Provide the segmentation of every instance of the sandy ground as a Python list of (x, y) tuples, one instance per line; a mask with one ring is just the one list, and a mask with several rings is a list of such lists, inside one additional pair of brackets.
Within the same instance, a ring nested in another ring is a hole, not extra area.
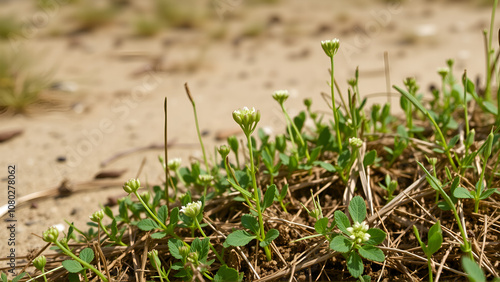
[[(166, 29), (152, 38), (132, 37), (126, 15), (102, 28), (70, 37), (48, 35), (58, 26), (69, 22), (64, 6), (49, 16), (46, 25), (36, 27), (34, 33), (15, 42), (36, 56), (36, 63), (44, 69), (53, 71), (55, 81), (77, 85), (76, 92), (58, 93), (68, 106), (67, 110), (37, 109), (28, 115), (0, 116), (0, 131), (22, 128), (23, 134), (0, 145), (0, 174), (1, 180), (0, 205), (7, 204), (7, 166), (16, 165), (16, 199), (35, 192), (58, 187), (64, 179), (74, 184), (90, 181), (102, 169), (127, 170), (116, 182), (121, 182), (136, 175), (142, 160), (147, 159), (140, 178), (156, 184), (163, 180), (163, 172), (157, 158), (163, 150), (151, 150), (126, 156), (101, 168), (101, 162), (122, 151), (163, 142), (163, 99), (168, 98), (168, 134), (176, 143), (169, 149), (169, 158), (182, 157), (184, 166), (188, 164), (190, 156), (200, 157), (191, 105), (184, 92), (184, 83), (188, 82), (197, 105), (201, 129), (207, 133), (204, 139), (208, 152), (212, 155), (216, 132), (238, 129), (231, 116), (231, 111), (244, 106), (255, 106), (262, 114), (260, 125), (278, 133), (284, 129), (284, 121), (277, 103), (270, 97), (275, 89), (288, 89), (292, 94), (286, 105), (292, 115), (304, 109), (302, 102), (304, 98), (313, 97), (313, 109), (329, 111), (319, 94), (327, 91), (329, 60), (321, 48), (319, 41), (338, 37), (342, 44), (336, 59), (335, 75), (345, 95), (347, 87), (345, 81), (353, 76), (356, 65), (360, 68), (360, 90), (363, 95), (380, 94), (369, 102), (385, 101), (384, 50), (389, 54), (391, 83), (401, 85), (404, 77), (415, 76), (426, 93), (430, 82), (440, 81), (435, 69), (445, 66), (445, 59), (456, 59), (456, 72), (460, 73), (466, 68), (472, 77), (484, 73), (484, 52), (482, 30), (488, 27), (491, 12), (489, 7), (466, 1), (399, 1), (387, 2), (360, 1), (292, 0), (275, 4), (248, 5), (242, 1), (215, 0), (220, 14), (206, 24), (207, 28), (188, 30)], [(29, 249), (43, 246), (44, 242), (37, 237), (49, 226), (70, 221), (84, 229), (89, 215), (106, 203), (108, 197), (126, 196), (119, 185), (113, 188), (77, 194), (63, 198), (50, 198), (16, 209), (16, 256), (24, 256)], [(13, 13), (25, 21), (37, 13), (30, 1), (0, 1), (0, 14)], [(0, 233), (0, 252), (2, 259), (9, 249), (7, 223), (3, 218)], [(245, 26), (258, 23), (263, 27), (258, 37), (240, 37)], [(155, 58), (163, 58), (156, 71), (142, 72)], [(212, 31), (221, 28), (227, 31), (225, 38), (218, 40), (211, 38)], [(58, 162), (57, 157), (66, 157), (66, 162)], [(395, 107), (399, 100), (393, 99)]]

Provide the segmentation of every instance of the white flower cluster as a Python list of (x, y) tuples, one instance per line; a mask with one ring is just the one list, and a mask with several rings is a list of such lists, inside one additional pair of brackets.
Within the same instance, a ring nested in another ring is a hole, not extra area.
[(187, 216), (191, 218), (193, 218), (197, 216), (200, 212), (202, 207), (202, 202), (200, 201), (196, 201), (198, 202), (193, 202), (189, 203), (185, 206), (182, 206), (180, 212), (184, 213)]
[(365, 221), (364, 221), (360, 223), (359, 222), (355, 222), (352, 227), (348, 227), (347, 230), (349, 232), (352, 234), (350, 237), (352, 240), (356, 240), (354, 241), (359, 244), (369, 240), (371, 235), (366, 232), (369, 230), (369, 227)]

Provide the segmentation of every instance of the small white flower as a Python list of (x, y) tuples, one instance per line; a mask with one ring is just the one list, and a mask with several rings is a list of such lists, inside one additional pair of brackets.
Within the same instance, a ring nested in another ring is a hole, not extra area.
[(369, 227), (367, 223), (365, 222), (367, 221), (363, 221), (360, 225), (360, 231), (367, 232), (369, 229)]
[(321, 45), (324, 51), (327, 55), (328, 56), (332, 58), (337, 52), (339, 48), (339, 39), (335, 38), (336, 39), (330, 40), (321, 41)]
[(211, 181), (215, 178), (211, 175), (206, 174), (202, 174), (198, 176), (199, 180), (201, 181), (203, 185), (207, 185), (211, 183)]
[(348, 227), (347, 230), (349, 233), (353, 233), (354, 229), (353, 227)]
[(191, 218), (193, 218), (197, 216), (200, 212), (201, 211), (202, 203), (201, 201), (196, 201), (198, 202), (193, 202), (189, 203), (185, 206), (182, 206), (180, 212), (184, 213), (187, 216)]
[(167, 166), (168, 164), (169, 169), (175, 171), (181, 166), (181, 160), (182, 162), (181, 158), (174, 158), (170, 160), (169, 159)]
[(289, 94), (288, 90), (276, 90), (272, 96), (278, 103), (282, 104), (288, 99), (289, 95)]
[(350, 235), (349, 238), (353, 240), (357, 238), (356, 237), (355, 235)]
[(371, 235), (367, 233), (364, 233), (362, 240), (363, 238), (363, 242), (368, 241), (370, 239)]

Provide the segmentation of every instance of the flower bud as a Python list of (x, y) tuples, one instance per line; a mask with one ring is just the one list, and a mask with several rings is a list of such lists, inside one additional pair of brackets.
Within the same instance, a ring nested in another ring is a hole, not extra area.
[(330, 40), (321, 41), (321, 45), (326, 55), (331, 58), (336, 54), (339, 48), (339, 40), (335, 38), (336, 39)]
[(437, 73), (438, 71), (438, 73), (442, 78), (443, 79), (448, 75), (449, 71), (449, 69), (447, 68), (438, 68)]
[(355, 137), (351, 137), (350, 139), (349, 137), (349, 142), (350, 146), (354, 149), (360, 148), (362, 146), (363, 142), (361, 139)]
[(483, 153), (484, 158), (487, 159), (491, 155), (493, 143), (494, 137), (493, 132), (490, 132), (486, 141), (485, 142), (486, 144)]
[(40, 255), (33, 260), (33, 264), (35, 267), (36, 268), (41, 271), (45, 268), (46, 262), (46, 257), (44, 255)]
[(189, 255), (190, 249), (190, 247), (188, 246), (182, 246), (178, 248), (180, 255), (184, 258), (185, 258)]
[(42, 233), (42, 237), (45, 242), (53, 243), (57, 241), (59, 234), (59, 233), (58, 229), (53, 226), (52, 226)]
[(140, 188), (140, 183), (139, 179), (131, 179), (127, 181), (123, 186), (124, 191), (130, 194), (135, 192)]
[(217, 149), (223, 160), (225, 160), (227, 156), (228, 156), (230, 152), (230, 148), (226, 145), (222, 145)]
[(198, 252), (192, 252), (188, 254), (187, 260), (192, 263), (196, 265), (198, 265), (199, 256)]
[(104, 211), (102, 209), (100, 210), (99, 210), (95, 212), (90, 216), (89, 217), (91, 221), (95, 222), (99, 222), (103, 219), (104, 215)]
[(261, 115), (259, 111), (256, 111), (253, 107), (250, 109), (246, 107), (243, 108), (238, 110), (235, 110), (232, 114), (233, 118), (240, 126), (244, 132), (247, 136), (251, 134), (254, 131), (257, 124), (260, 120)]

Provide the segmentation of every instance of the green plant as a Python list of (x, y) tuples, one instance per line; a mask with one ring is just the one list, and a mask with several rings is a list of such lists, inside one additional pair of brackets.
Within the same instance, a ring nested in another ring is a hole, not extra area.
[(347, 260), (347, 267), (351, 275), (356, 278), (363, 277), (364, 267), (362, 260), (363, 258), (379, 262), (383, 262), (385, 258), (384, 252), (375, 246), (383, 242), (386, 236), (385, 232), (377, 228), (370, 228), (365, 221), (366, 215), (366, 205), (363, 199), (359, 196), (355, 196), (351, 201), (348, 209), (353, 223), (352, 226), (346, 214), (338, 210), (334, 212), (335, 224), (342, 233), (334, 236), (330, 242), (330, 248), (338, 252), (342, 253)]
[(25, 113), (30, 106), (43, 102), (41, 95), (44, 91), (48, 89), (51, 81), (51, 74), (45, 73), (35, 70), (33, 64), (29, 55), (21, 49), (16, 51), (6, 47), (4, 48), (0, 47), (0, 112), (9, 111), (15, 113)]
[(398, 182), (395, 180), (391, 180), (391, 179), (390, 175), (386, 175), (385, 180), (385, 185), (381, 183), (379, 183), (380, 187), (387, 191), (387, 196), (384, 198), (386, 198), (389, 203), (394, 197), (393, 193), (395, 192), (398, 187)]
[(427, 261), (429, 273), (429, 281), (432, 282), (433, 280), (432, 268), (431, 259), (432, 255), (440, 249), (443, 241), (442, 231), (441, 228), (440, 221), (438, 221), (429, 229), (428, 236), (428, 245), (422, 242), (419, 233), (417, 229), (414, 225), (413, 230), (416, 237), (423, 251), (427, 258)]
[(51, 227), (44, 232), (43, 231), (42, 239), (46, 242), (55, 244), (63, 253), (69, 256), (73, 260), (66, 260), (62, 263), (65, 269), (69, 271), (71, 276), (71, 274), (81, 273), (84, 277), (87, 282), (87, 277), (85, 274), (86, 270), (88, 269), (95, 273), (103, 281), (107, 282), (108, 280), (102, 273), (89, 263), (94, 259), (94, 253), (90, 248), (86, 248), (81, 251), (78, 257), (69, 250), (67, 246), (67, 238), (60, 241), (58, 240), (59, 232), (55, 227)]
[(334, 56), (337, 52), (340, 44), (338, 39), (331, 40), (321, 41), (321, 45), (326, 54), (330, 58), (331, 68), (331, 79), (330, 83), (331, 93), (332, 108), (335, 126), (336, 135), (337, 141), (337, 145), (340, 152), (342, 152), (342, 144), (340, 132), (340, 120), (338, 110), (336, 106), (335, 100), (334, 83), (335, 85), (334, 70)]
[(23, 278), (26, 274), (26, 272), (23, 272), (19, 274), (11, 280), (8, 279), (6, 274), (3, 272), (1, 272), (1, 276), (0, 277), (2, 280), (2, 282), (17, 282)]
[(153, 19), (143, 16), (135, 20), (134, 25), (134, 32), (137, 36), (146, 37), (150, 37), (155, 35), (158, 34), (161, 29), (161, 26), (159, 21), (153, 18)]
[(263, 199), (259, 198), (262, 194), (260, 190), (257, 186), (256, 177), (256, 171), (254, 162), (253, 149), (251, 135), (255, 129), (260, 119), (260, 112), (255, 110), (255, 108), (249, 109), (245, 107), (233, 112), (233, 118), (242, 129), (247, 139), (250, 159), (249, 171), (252, 181), (253, 195), (241, 187), (234, 183), (230, 182), (233, 187), (248, 198), (252, 198), (255, 203), (256, 211), (258, 217), (257, 221), (254, 216), (250, 215), (242, 218), (242, 225), (253, 232), (253, 235), (245, 231), (239, 230), (232, 233), (227, 237), (226, 244), (234, 246), (244, 246), (254, 239), (258, 239), (260, 241), (259, 245), (264, 248), (268, 262), (272, 259), (269, 244), (279, 235), (279, 231), (275, 229), (270, 229), (266, 234), (264, 227), (262, 215), (265, 209), (272, 205), (275, 195), (275, 185), (269, 186)]
[(16, 17), (10, 15), (8, 16), (0, 16), (0, 39), (4, 39), (2, 40), (8, 39), (21, 34), (22, 26), (21, 22), (18, 21)]
[(78, 29), (81, 31), (89, 32), (101, 27), (112, 22), (117, 14), (117, 9), (114, 5), (101, 6), (97, 5), (83, 4), (75, 13), (73, 17), (78, 25)]
[(42, 274), (43, 278), (45, 282), (47, 282), (47, 279), (45, 273), (46, 258), (44, 255), (41, 255), (37, 257), (33, 260), (33, 266), (36, 266), (34, 267), (42, 272)]

